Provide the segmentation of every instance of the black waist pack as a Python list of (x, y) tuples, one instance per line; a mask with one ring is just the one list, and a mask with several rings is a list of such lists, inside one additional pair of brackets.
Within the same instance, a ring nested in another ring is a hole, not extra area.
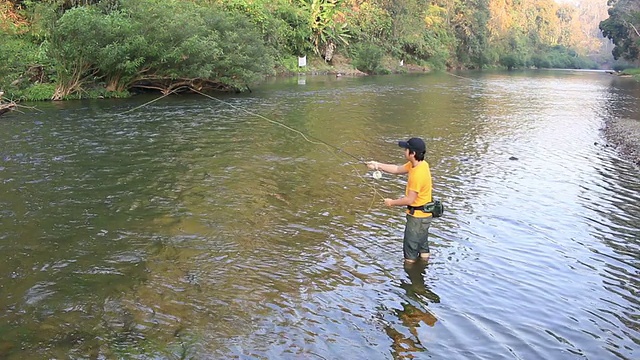
[(426, 204), (422, 206), (415, 207), (411, 206), (407, 206), (407, 207), (411, 212), (412, 215), (415, 210), (420, 210), (429, 213), (431, 213), (433, 217), (440, 217), (443, 215), (444, 211), (444, 207), (443, 203), (439, 200), (434, 201)]
[(444, 207), (443, 203), (439, 200), (436, 200), (431, 203), (424, 205), (425, 211), (431, 213), (433, 217), (437, 218), (442, 216), (444, 212)]

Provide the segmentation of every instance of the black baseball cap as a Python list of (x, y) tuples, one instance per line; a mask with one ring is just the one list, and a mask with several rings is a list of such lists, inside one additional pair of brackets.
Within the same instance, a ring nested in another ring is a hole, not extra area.
[(412, 138), (406, 141), (399, 141), (398, 144), (400, 147), (408, 149), (418, 154), (422, 154), (426, 152), (426, 146), (424, 142), (421, 138)]

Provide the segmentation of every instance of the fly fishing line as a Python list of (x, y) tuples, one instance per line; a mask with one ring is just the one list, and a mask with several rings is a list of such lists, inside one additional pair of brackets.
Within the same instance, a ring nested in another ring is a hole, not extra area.
[(118, 114), (116, 115), (121, 115), (129, 113), (158, 101), (188, 86), (181, 86), (157, 98), (143, 104)]
[[(277, 121), (268, 118), (264, 116), (247, 110), (197, 90), (189, 86), (182, 86), (171, 91), (155, 99), (136, 107), (118, 114), (119, 115), (126, 114), (151, 104), (183, 89), (187, 88), (195, 93), (210, 99), (215, 100), (237, 110), (241, 111), (264, 120), (275, 125), (277, 125), (300, 135), (305, 140), (310, 143), (318, 145), (324, 145), (336, 158), (338, 156), (335, 151), (342, 153), (354, 159), (359, 163), (365, 163), (361, 158), (349, 153), (338, 147), (324, 141), (311, 135), (307, 135), (300, 131)], [(383, 199), (384, 198), (375, 187), (367, 182), (358, 171), (355, 165), (351, 164), (357, 176), (368, 186), (373, 190), (373, 195), (372, 200), (367, 212), (371, 209), (374, 203), (376, 195)], [(382, 174), (377, 168), (372, 174), (373, 179), (378, 180), (382, 178)]]
[[(345, 151), (338, 147), (328, 143), (316, 137), (309, 135), (307, 135), (300, 131), (277, 121), (268, 118), (264, 116), (247, 110), (241, 107), (239, 107), (202, 92), (195, 89), (191, 88), (192, 91), (210, 99), (215, 100), (235, 109), (257, 117), (296, 133), (303, 137), (307, 141), (313, 144), (321, 145), (325, 145), (330, 152), (336, 157), (338, 157), (336, 153), (333, 150), (340, 152), (354, 159), (359, 163), (365, 163), (363, 160)], [(385, 199), (384, 198), (373, 185), (369, 184), (360, 174), (355, 166), (351, 164), (357, 176), (368, 186), (372, 189), (374, 194), (370, 205), (367, 212), (371, 209), (374, 203), (376, 195), (380, 196), (381, 199)], [(382, 174), (378, 169), (371, 175), (374, 179), (378, 180), (382, 178)], [(312, 139), (317, 141), (310, 140)]]

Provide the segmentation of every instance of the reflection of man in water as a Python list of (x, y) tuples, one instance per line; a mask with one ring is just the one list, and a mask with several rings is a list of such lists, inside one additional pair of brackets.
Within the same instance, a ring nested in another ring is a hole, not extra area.
[[(424, 271), (428, 263), (420, 259), (414, 263), (405, 263), (404, 269), (409, 278), (409, 282), (402, 279), (400, 287), (405, 290), (408, 299), (402, 303), (402, 309), (396, 309), (392, 312), (401, 322), (394, 327), (392, 323), (385, 326), (385, 331), (392, 340), (392, 351), (394, 358), (414, 358), (413, 353), (425, 351), (419, 339), (417, 329), (422, 321), (429, 326), (433, 327), (437, 320), (435, 316), (425, 308), (428, 302), (439, 303), (440, 301), (439, 297), (425, 286), (424, 277)], [(402, 327), (408, 329), (410, 335), (406, 334), (406, 330), (403, 331)]]
[(424, 297), (429, 301), (435, 303), (439, 303), (440, 299), (438, 295), (434, 293), (425, 286), (424, 273), (428, 262), (421, 260), (414, 263), (405, 263), (404, 269), (409, 278), (409, 283), (401, 280), (401, 286), (407, 293), (410, 298), (421, 300), (417, 295)]

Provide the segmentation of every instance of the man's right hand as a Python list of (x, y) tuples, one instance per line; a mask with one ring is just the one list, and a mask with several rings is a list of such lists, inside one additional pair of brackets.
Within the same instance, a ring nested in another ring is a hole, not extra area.
[(366, 162), (367, 167), (371, 170), (378, 170), (378, 167), (379, 163), (375, 161), (370, 161)]

